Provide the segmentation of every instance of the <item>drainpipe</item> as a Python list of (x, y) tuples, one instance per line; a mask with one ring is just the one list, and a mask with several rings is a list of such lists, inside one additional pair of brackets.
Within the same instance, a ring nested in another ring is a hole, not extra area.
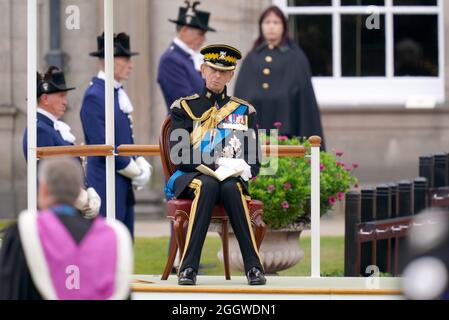
[(61, 49), (61, 26), (60, 22), (61, 8), (61, 4), (60, 0), (50, 0), (50, 49), (45, 58), (46, 61), (49, 66), (52, 65), (57, 67), (63, 70), (65, 59), (65, 55)]

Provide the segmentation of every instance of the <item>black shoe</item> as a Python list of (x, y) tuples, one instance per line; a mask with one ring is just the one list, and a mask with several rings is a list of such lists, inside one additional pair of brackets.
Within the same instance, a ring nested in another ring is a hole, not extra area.
[(254, 267), (247, 272), (247, 276), (248, 284), (251, 285), (265, 285), (266, 283), (266, 279), (263, 272), (258, 268)]
[(178, 283), (180, 285), (195, 285), (196, 283), (196, 277), (197, 273), (194, 269), (189, 267), (184, 270), (179, 274)]

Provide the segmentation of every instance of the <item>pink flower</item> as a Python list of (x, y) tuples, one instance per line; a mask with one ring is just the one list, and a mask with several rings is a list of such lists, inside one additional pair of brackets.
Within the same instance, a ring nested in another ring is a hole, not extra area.
[(330, 205), (334, 205), (336, 202), (336, 198), (331, 196), (331, 197), (328, 198), (328, 201)]
[(268, 191), (270, 192), (274, 190), (275, 188), (275, 186), (273, 185), (269, 185), (267, 188)]
[(349, 167), (347, 167), (344, 169), (348, 172), (351, 172), (353, 168)]
[(286, 183), (283, 185), (284, 189), (288, 190), (292, 188), (292, 187), (291, 183)]
[(326, 167), (322, 164), (320, 164), (320, 171), (324, 171)]
[(337, 157), (339, 157), (343, 156), (344, 153), (341, 151), (337, 151), (336, 154)]
[(359, 185), (357, 184), (354, 185), (355, 188), (359, 188)]
[(286, 136), (279, 136), (278, 140), (281, 142), (284, 142), (288, 140), (288, 137)]
[(345, 163), (340, 161), (338, 161), (336, 162), (337, 166), (341, 166), (344, 167), (345, 165)]
[(289, 203), (287, 201), (283, 201), (285, 202), (281, 202), (283, 203), (281, 204), (283, 209), (288, 209), (289, 207)]
[(338, 192), (337, 195), (338, 200), (341, 201), (343, 199), (344, 195), (344, 193), (342, 192)]
[(359, 164), (355, 163), (352, 164), (352, 165), (354, 169), (357, 169), (359, 166)]
[(266, 145), (270, 145), (270, 141), (268, 140), (266, 140), (265, 143)]
[(282, 123), (280, 122), (274, 122), (273, 126), (274, 124), (274, 128), (275, 126), (278, 130), (282, 125)]

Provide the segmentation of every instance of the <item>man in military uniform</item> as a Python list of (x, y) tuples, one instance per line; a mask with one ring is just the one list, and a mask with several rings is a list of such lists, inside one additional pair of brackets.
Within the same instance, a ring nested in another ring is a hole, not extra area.
[[(132, 113), (134, 109), (132, 104), (120, 81), (127, 80), (133, 67), (131, 57), (138, 54), (130, 50), (130, 37), (124, 33), (120, 33), (114, 36), (114, 90), (115, 140), (116, 147), (123, 144), (134, 144)], [(134, 207), (135, 201), (133, 188), (142, 188), (150, 180), (152, 169), (151, 165), (142, 157), (122, 157), (115, 157), (115, 167), (116, 171), (115, 178), (116, 188), (115, 192), (116, 210), (116, 217), (127, 226), (132, 236), (134, 228)], [(105, 145), (105, 83), (106, 75), (104, 71), (105, 65), (104, 34), (97, 38), (98, 51), (89, 54), (99, 59), (100, 70), (97, 75), (92, 81), (84, 96), (80, 113), (86, 144), (91, 145)], [(87, 176), (90, 183), (94, 185), (102, 200), (100, 214), (106, 217), (106, 163), (104, 157), (89, 157), (87, 163)]]
[[(246, 275), (250, 285), (264, 285), (266, 281), (251, 225), (247, 203), (248, 194), (247, 181), (258, 174), (260, 167), (259, 157), (261, 153), (255, 126), (256, 110), (245, 101), (227, 95), (226, 86), (232, 79), (237, 62), (241, 57), (241, 53), (236, 49), (227, 45), (210, 45), (201, 50), (205, 62), (201, 67), (202, 75), (205, 80), (205, 89), (201, 94), (179, 99), (171, 107), (172, 128), (171, 141), (171, 159), (177, 166), (177, 170), (167, 184), (166, 193), (169, 198), (189, 198), (193, 199), (185, 247), (180, 263), (178, 284), (183, 285), (196, 285), (196, 277), (202, 248), (211, 218), (213, 208), (219, 202), (223, 203), (240, 246), (244, 262)], [(213, 177), (212, 169), (216, 173), (225, 174), (221, 178)]]

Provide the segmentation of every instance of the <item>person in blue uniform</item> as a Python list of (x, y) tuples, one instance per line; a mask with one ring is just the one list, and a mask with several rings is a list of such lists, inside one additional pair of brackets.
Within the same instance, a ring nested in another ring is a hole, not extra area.
[[(125, 144), (134, 144), (133, 125), (132, 113), (134, 109), (132, 104), (120, 81), (127, 80), (133, 67), (132, 56), (138, 54), (130, 50), (130, 37), (124, 33), (120, 33), (114, 36), (114, 75), (115, 81), (114, 85), (115, 143), (116, 147)], [(152, 170), (151, 165), (142, 157), (121, 157), (115, 157), (115, 180), (116, 188), (115, 193), (116, 217), (127, 226), (132, 236), (134, 228), (134, 206), (135, 202), (134, 189), (143, 188), (149, 181)], [(97, 38), (98, 51), (89, 54), (99, 59), (100, 71), (92, 80), (90, 85), (85, 92), (80, 113), (86, 145), (105, 145), (105, 89), (104, 34)], [(102, 202), (100, 214), (106, 217), (106, 162), (104, 157), (89, 157), (87, 161), (87, 176), (89, 183), (93, 185), (100, 195)]]
[(177, 20), (169, 19), (169, 21), (176, 24), (176, 36), (170, 46), (160, 58), (157, 80), (163, 93), (168, 110), (174, 101), (182, 97), (189, 96), (202, 91), (204, 83), (200, 73), (200, 67), (203, 61), (202, 56), (199, 51), (203, 44), (208, 31), (214, 32), (215, 30), (208, 26), (210, 14), (209, 12), (197, 10), (196, 7), (200, 2), (197, 1), (192, 4), (186, 0), (187, 6), (180, 8)]
[[(64, 122), (60, 120), (65, 113), (68, 105), (67, 96), (67, 92), (76, 88), (67, 87), (65, 79), (64, 73), (54, 66), (50, 66), (44, 76), (37, 72), (37, 147), (48, 147), (71, 146), (75, 144), (76, 138), (71, 132), (70, 126)], [(101, 200), (94, 188), (91, 186), (80, 191), (80, 195), (76, 205), (88, 218), (93, 218), (98, 215)], [(28, 139), (28, 132), (25, 128), (23, 139), (23, 151), (25, 159), (27, 161)], [(90, 186), (87, 180), (84, 186)]]
[(241, 57), (241, 53), (230, 45), (208, 45), (201, 50), (205, 62), (201, 67), (202, 75), (205, 80), (205, 88), (202, 93), (180, 99), (174, 102), (171, 108), (172, 130), (170, 140), (171, 160), (176, 166), (177, 170), (168, 181), (166, 192), (168, 198), (189, 198), (193, 201), (187, 233), (185, 248), (181, 258), (177, 282), (181, 285), (195, 285), (202, 249), (214, 206), (219, 202), (223, 203), (240, 246), (249, 285), (264, 285), (266, 280), (253, 233), (247, 205), (248, 189), (248, 181), (259, 173), (261, 152), (256, 127), (256, 110), (247, 101), (228, 96), (226, 86), (232, 79), (238, 61)]

